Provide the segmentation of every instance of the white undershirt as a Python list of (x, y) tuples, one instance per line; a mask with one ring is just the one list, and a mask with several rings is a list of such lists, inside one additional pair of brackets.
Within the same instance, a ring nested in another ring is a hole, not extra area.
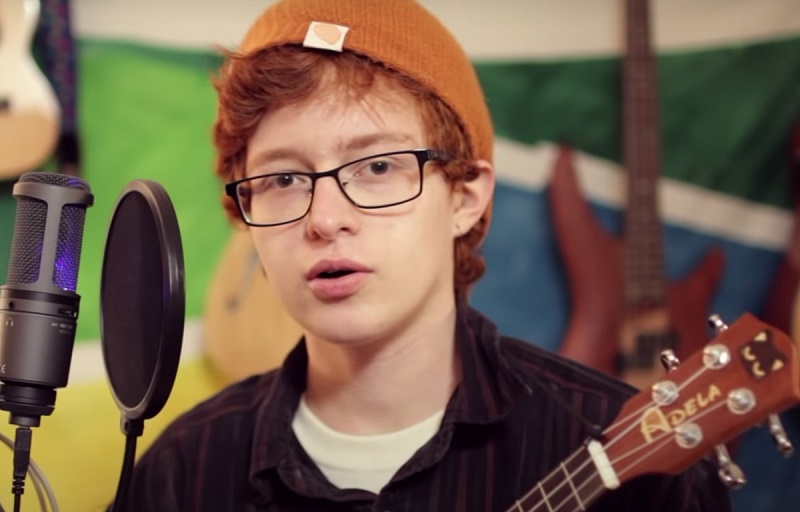
[(375, 435), (353, 435), (341, 433), (330, 428), (311, 412), (303, 397), (295, 414), (292, 425), (295, 435), (304, 449), (331, 483), (342, 489), (355, 488), (368, 490), (377, 494), (389, 481), (396, 472), (420, 447), (433, 437), (440, 425), (445, 410), (439, 412), (417, 424), (395, 432)]

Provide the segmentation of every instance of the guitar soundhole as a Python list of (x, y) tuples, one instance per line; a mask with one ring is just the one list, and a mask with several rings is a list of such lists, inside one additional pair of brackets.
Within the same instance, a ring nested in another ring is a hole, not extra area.
[(6, 112), (10, 110), (10, 101), (9, 99), (4, 97), (0, 97), (0, 112)]
[(636, 338), (636, 349), (631, 355), (619, 354), (617, 364), (619, 372), (622, 373), (627, 370), (648, 370), (652, 368), (653, 363), (661, 352), (667, 349), (675, 350), (678, 343), (678, 337), (676, 331), (666, 331), (662, 332), (648, 332), (640, 333)]

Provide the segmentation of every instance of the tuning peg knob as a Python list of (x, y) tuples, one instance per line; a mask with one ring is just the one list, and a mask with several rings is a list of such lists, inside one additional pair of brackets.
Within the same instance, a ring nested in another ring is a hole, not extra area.
[(782, 456), (787, 457), (791, 456), (794, 452), (793, 446), (787, 435), (778, 414), (773, 414), (769, 416), (768, 421), (769, 430), (776, 444), (778, 451)]
[[(776, 444), (778, 450), (781, 455), (785, 457), (791, 456), (794, 452), (793, 446), (787, 435), (778, 414), (769, 415), (768, 424), (769, 430)], [(729, 328), (722, 320), (718, 314), (712, 314), (708, 319), (708, 323), (715, 331), (718, 334)]]
[(673, 350), (667, 349), (660, 353), (660, 361), (665, 370), (668, 372), (675, 370), (680, 365), (680, 361)]
[(728, 328), (728, 325), (724, 322), (719, 314), (713, 314), (708, 317), (708, 322), (711, 328), (713, 328), (716, 334), (720, 333)]
[[(732, 461), (728, 449), (724, 444), (715, 445), (715, 451), (718, 467), (718, 474), (723, 483), (728, 487), (732, 489), (738, 489), (744, 486), (747, 482), (745, 474), (737, 464)], [(717, 347), (713, 346), (707, 348), (704, 353), (704, 364), (710, 368), (720, 368), (726, 366), (730, 361), (730, 355), (725, 347)], [(712, 314), (708, 319), (708, 323), (717, 335), (728, 329), (728, 325), (723, 321), (720, 315), (716, 314)], [(729, 405), (731, 402), (731, 397), (729, 397)]]
[(722, 482), (728, 487), (732, 489), (738, 489), (742, 487), (746, 484), (746, 478), (744, 473), (738, 465), (732, 461), (728, 450), (725, 445), (721, 444), (715, 447), (715, 451), (718, 467), (718, 475)]

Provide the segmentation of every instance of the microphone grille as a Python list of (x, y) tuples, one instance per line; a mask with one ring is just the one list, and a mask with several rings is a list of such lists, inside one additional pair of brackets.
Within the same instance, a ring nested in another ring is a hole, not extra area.
[(81, 207), (66, 205), (62, 212), (60, 223), (54, 267), (53, 281), (60, 289), (75, 291), (77, 287), (78, 272), (83, 236), (84, 224), (86, 212), (85, 207)]
[(13, 237), (7, 276), (7, 283), (11, 285), (35, 283), (39, 278), (40, 262), (43, 248), (47, 209), (46, 202), (21, 196), (18, 201)]
[[(22, 196), (18, 198), (17, 210), (7, 280), (9, 285), (34, 283), (39, 279), (48, 206), (47, 202), (33, 198)], [(64, 290), (75, 291), (77, 284), (77, 279), (86, 210), (86, 205), (65, 205), (60, 216), (55, 258), (53, 262), (53, 284)], [(72, 176), (46, 172), (32, 172), (23, 175), (18, 182), (35, 183), (80, 189), (90, 192), (89, 186), (82, 179)]]
[(86, 191), (90, 191), (88, 184), (80, 178), (68, 175), (49, 172), (32, 172), (24, 174), (20, 177), (19, 182), (31, 182), (68, 187), (71, 188), (79, 188)]

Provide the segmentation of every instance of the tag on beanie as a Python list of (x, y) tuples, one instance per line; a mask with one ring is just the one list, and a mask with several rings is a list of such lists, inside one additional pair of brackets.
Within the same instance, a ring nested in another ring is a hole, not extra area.
[(344, 39), (350, 28), (345, 26), (322, 22), (312, 21), (309, 25), (303, 44), (304, 47), (341, 52), (343, 48)]

